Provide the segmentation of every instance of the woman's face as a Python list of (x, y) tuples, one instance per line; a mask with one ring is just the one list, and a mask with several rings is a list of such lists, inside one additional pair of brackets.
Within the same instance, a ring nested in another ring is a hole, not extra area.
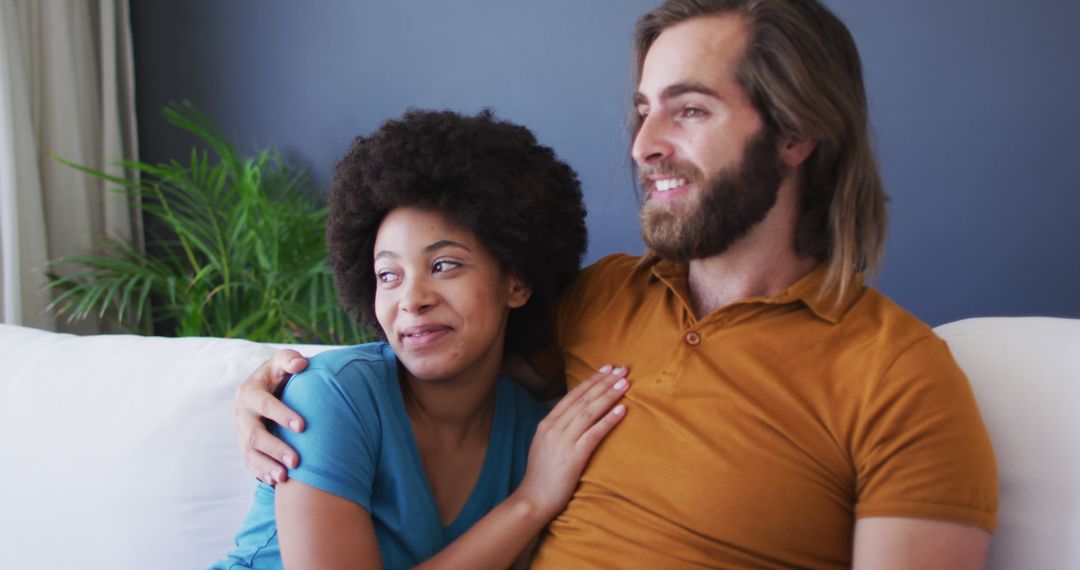
[(377, 281), (375, 300), (376, 318), (401, 362), (409, 373), (420, 380), (443, 380), (498, 372), (501, 362), (507, 317), (510, 309), (524, 305), (531, 292), (516, 279), (504, 273), (496, 260), (472, 232), (456, 226), (440, 213), (410, 208), (398, 208), (390, 212), (379, 227), (374, 246), (374, 268)]

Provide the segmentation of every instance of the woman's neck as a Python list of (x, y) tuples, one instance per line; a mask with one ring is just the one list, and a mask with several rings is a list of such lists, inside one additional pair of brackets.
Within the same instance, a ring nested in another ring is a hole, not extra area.
[(400, 371), (401, 387), (406, 410), (417, 436), (424, 434), (435, 437), (445, 443), (463, 443), (470, 440), (486, 440), (490, 431), (494, 408), (498, 375), (498, 366), (488, 370), (473, 370), (456, 378), (430, 381), (417, 379), (403, 367)]

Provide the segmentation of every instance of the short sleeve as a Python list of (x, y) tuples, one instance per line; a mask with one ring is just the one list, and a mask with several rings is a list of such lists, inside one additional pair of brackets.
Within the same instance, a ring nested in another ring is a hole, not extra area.
[(853, 443), (857, 475), (856, 517), (891, 516), (936, 519), (976, 526), (994, 531), (998, 504), (998, 480), (992, 447), (968, 381), (941, 340), (933, 336), (920, 340), (900, 354), (888, 368), (879, 382), (868, 390)]
[(376, 469), (380, 437), (380, 431), (374, 393), (370, 390), (370, 383), (358, 378), (362, 373), (362, 366), (348, 365), (335, 374), (326, 368), (306, 370), (289, 380), (281, 400), (305, 419), (307, 425), (304, 431), (299, 433), (279, 428), (277, 435), (298, 452), (300, 459), (298, 467), (289, 471), (289, 477), (351, 501), (370, 511), (372, 489)]

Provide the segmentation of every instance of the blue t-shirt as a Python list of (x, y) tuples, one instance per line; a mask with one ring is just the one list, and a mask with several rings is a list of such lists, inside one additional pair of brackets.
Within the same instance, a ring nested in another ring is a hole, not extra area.
[[(412, 567), (433, 556), (467, 530), (515, 489), (524, 475), (528, 451), (536, 426), (548, 411), (515, 382), (504, 377), (498, 380), (493, 421), (484, 462), (476, 485), (456, 519), (446, 528), (441, 523), (433, 494), (417, 448), (399, 384), (397, 360), (388, 343), (373, 343), (322, 353), (310, 359), (308, 368), (288, 382), (281, 400), (304, 417), (308, 425), (302, 434), (278, 428), (275, 433), (299, 453), (301, 465), (288, 473), (291, 478), (359, 504), (371, 514), (384, 567), (389, 569)], [(282, 569), (274, 513), (274, 488), (261, 483), (256, 490), (255, 502), (236, 539), (236, 550), (210, 568)]]

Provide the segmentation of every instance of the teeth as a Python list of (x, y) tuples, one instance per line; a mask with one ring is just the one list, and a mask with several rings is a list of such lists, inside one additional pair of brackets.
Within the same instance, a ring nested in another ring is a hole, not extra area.
[(668, 179), (663, 179), (655, 181), (655, 189), (659, 192), (667, 192), (674, 188), (685, 185), (687, 182), (685, 178), (672, 178)]

